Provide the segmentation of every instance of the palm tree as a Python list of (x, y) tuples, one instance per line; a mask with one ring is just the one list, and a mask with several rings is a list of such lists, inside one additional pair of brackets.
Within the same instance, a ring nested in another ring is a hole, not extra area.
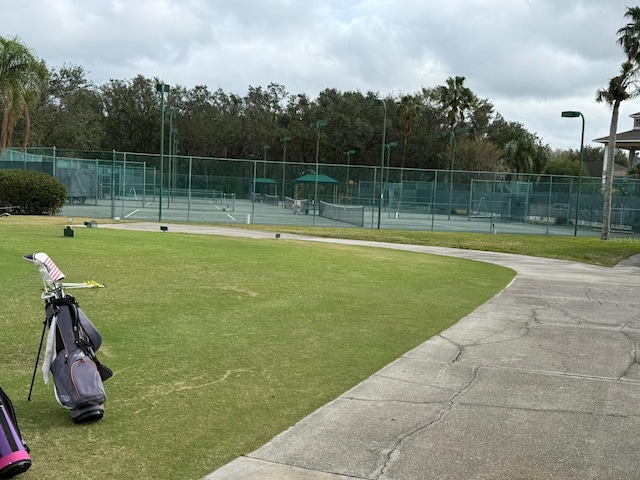
[(409, 138), (414, 128), (418, 123), (422, 114), (420, 101), (414, 95), (403, 95), (399, 103), (399, 108), (400, 122), (404, 131), (403, 149), (401, 161), (401, 175), (400, 179), (402, 184), (403, 171), (404, 169)]
[(503, 158), (507, 163), (517, 174), (522, 173), (541, 173), (545, 168), (548, 162), (549, 156), (548, 150), (540, 144), (536, 136), (528, 132), (517, 130), (507, 143), (504, 148)]
[(638, 73), (638, 67), (630, 61), (626, 61), (622, 65), (620, 74), (609, 81), (608, 88), (598, 90), (596, 96), (596, 101), (607, 103), (612, 109), (612, 114), (610, 126), (609, 141), (607, 145), (607, 159), (605, 177), (604, 202), (603, 211), (603, 223), (601, 237), (604, 241), (608, 240), (610, 235), (611, 207), (613, 184), (614, 158), (615, 151), (617, 124), (618, 126), (619, 109), (621, 102), (628, 99), (636, 97), (639, 93), (636, 86), (636, 81)]
[(448, 131), (444, 133), (450, 137), (451, 161), (450, 170), (453, 170), (453, 150), (455, 147), (455, 131), (457, 126), (462, 126), (465, 122), (465, 117), (466, 113), (478, 100), (471, 90), (464, 85), (465, 76), (456, 76), (455, 78), (449, 77), (446, 81), (446, 86), (440, 86), (436, 88), (436, 97), (443, 108), (444, 109)]
[(640, 7), (627, 7), (624, 17), (630, 20), (625, 26), (619, 29), (617, 33), (618, 37), (617, 43), (620, 45), (630, 61), (631, 61), (637, 65), (640, 64)]
[(447, 124), (450, 132), (454, 131), (456, 126), (461, 126), (464, 122), (466, 113), (477, 101), (476, 97), (471, 90), (464, 85), (465, 76), (456, 76), (455, 78), (449, 77), (446, 81), (446, 86), (439, 86), (436, 90), (436, 95), (445, 112)]
[(27, 128), (23, 145), (28, 143), (29, 130), (30, 126), (29, 108), (35, 104), (39, 98), (47, 78), (48, 72), (45, 65), (35, 57), (34, 53), (16, 37), (10, 38), (0, 37), (0, 105), (3, 109), (0, 138), (0, 152), (10, 145), (13, 129), (18, 120), (24, 115), (26, 119)]
[(614, 157), (616, 142), (616, 136), (620, 102), (636, 97), (638, 93), (636, 82), (640, 65), (640, 7), (627, 7), (624, 17), (628, 19), (628, 23), (617, 31), (618, 38), (617, 42), (622, 48), (627, 57), (627, 61), (622, 64), (620, 74), (610, 79), (606, 89), (599, 89), (596, 94), (596, 101), (607, 103), (612, 109), (612, 115), (610, 127), (609, 140), (607, 146), (607, 159), (605, 177), (603, 216), (603, 223), (601, 239), (605, 241), (609, 239), (610, 234), (611, 206), (613, 183)]

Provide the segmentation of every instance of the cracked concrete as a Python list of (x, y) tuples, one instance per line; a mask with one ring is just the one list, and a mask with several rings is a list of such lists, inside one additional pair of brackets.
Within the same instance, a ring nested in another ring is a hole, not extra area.
[[(506, 289), (453, 326), (419, 346), (254, 451), (207, 475), (204, 480), (316, 480), (531, 479), (639, 479), (638, 432), (640, 428), (640, 365), (638, 358), (640, 329), (640, 257), (629, 259), (612, 269), (570, 262), (496, 253), (308, 237), (281, 234), (281, 240), (351, 244), (452, 256), (498, 264), (516, 270), (517, 276)], [(273, 233), (204, 227), (172, 225), (172, 231), (273, 238)], [(120, 224), (115, 228), (137, 228)], [(157, 230), (155, 224), (143, 228)]]

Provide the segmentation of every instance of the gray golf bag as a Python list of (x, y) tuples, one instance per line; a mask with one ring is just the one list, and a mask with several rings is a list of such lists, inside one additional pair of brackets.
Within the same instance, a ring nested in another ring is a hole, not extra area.
[(95, 354), (102, 342), (100, 334), (78, 305), (75, 298), (71, 296), (49, 299), (46, 304), (46, 323), (49, 328), (44, 368), (48, 367), (53, 376), (55, 396), (59, 404), (70, 411), (72, 419), (77, 423), (97, 420), (103, 417), (106, 398), (103, 382), (112, 376), (111, 371), (100, 363)]
[(39, 267), (45, 284), (45, 293), (41, 296), (45, 302), (46, 317), (31, 384), (30, 396), (46, 329), (49, 329), (42, 369), (45, 383), (49, 382), (49, 374), (53, 375), (55, 398), (61, 406), (69, 410), (74, 423), (82, 423), (101, 419), (104, 414), (104, 404), (106, 397), (103, 382), (112, 376), (112, 372), (100, 363), (95, 353), (102, 344), (102, 337), (79, 306), (75, 298), (65, 293), (64, 288), (94, 288), (102, 285), (92, 282), (78, 284), (60, 283), (64, 276), (47, 255), (42, 252), (23, 257)]

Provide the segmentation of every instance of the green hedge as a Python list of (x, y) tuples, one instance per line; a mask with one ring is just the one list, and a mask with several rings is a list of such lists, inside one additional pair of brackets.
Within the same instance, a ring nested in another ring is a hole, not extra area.
[(19, 207), (15, 210), (19, 213), (29, 215), (56, 214), (61, 210), (66, 200), (67, 194), (66, 187), (59, 181), (48, 174), (42, 172), (26, 170), (0, 170), (0, 206), (7, 207)]

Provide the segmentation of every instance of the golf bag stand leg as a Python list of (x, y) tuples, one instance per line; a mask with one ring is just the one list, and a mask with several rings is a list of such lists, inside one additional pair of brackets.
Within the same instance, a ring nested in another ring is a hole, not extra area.
[(44, 339), (45, 333), (46, 333), (47, 323), (46, 318), (43, 324), (43, 330), (41, 336), (39, 347), (33, 373), (30, 387), (27, 401), (30, 401), (32, 393), (38, 365)]

